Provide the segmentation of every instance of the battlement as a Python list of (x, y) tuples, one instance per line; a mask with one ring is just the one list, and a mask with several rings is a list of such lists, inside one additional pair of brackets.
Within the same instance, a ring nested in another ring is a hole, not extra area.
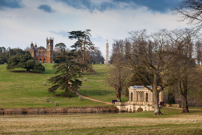
[(34, 59), (39, 62), (44, 63), (52, 63), (53, 61), (53, 48), (54, 42), (53, 44), (54, 38), (46, 38), (46, 41), (47, 45), (46, 43), (47, 48), (41, 47), (37, 47), (37, 44), (35, 44), (34, 46), (33, 41), (30, 46), (31, 47), (29, 51)]

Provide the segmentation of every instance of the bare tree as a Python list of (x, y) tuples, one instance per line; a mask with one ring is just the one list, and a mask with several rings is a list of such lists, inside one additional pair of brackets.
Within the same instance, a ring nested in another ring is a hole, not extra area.
[(196, 52), (196, 60), (198, 65), (201, 65), (202, 59), (202, 43), (199, 41), (198, 40), (195, 44)]
[[(128, 65), (131, 69), (135, 69), (136, 70), (132, 72), (135, 72), (137, 76), (144, 86), (149, 89), (153, 93), (154, 105), (154, 115), (160, 115), (162, 114), (158, 105), (159, 100), (158, 97), (159, 92), (163, 90), (167, 85), (164, 78), (164, 74), (179, 58), (179, 52), (183, 50), (181, 49), (187, 40), (187, 36), (184, 31), (174, 31), (170, 32), (166, 30), (162, 30), (157, 33), (156, 33), (149, 35), (146, 32), (146, 30), (142, 30), (140, 31), (130, 32), (131, 36), (132, 48), (130, 54), (128, 54), (128, 62), (127, 60)], [(145, 67), (147, 71), (151, 73), (152, 75), (152, 80), (151, 80), (142, 74), (138, 71), (140, 66)], [(152, 85), (152, 89), (147, 86), (148, 83)], [(160, 84), (161, 88), (158, 87)]]
[[(183, 40), (182, 45), (179, 50), (177, 55), (178, 59), (165, 73), (167, 74), (167, 77), (163, 79), (166, 80), (168, 85), (175, 86), (177, 85), (177, 88), (175, 89), (179, 94), (181, 98), (182, 104), (182, 108), (181, 112), (184, 113), (185, 113), (189, 112), (188, 105), (188, 93), (189, 91), (193, 91), (193, 88), (199, 85), (198, 81), (196, 84), (196, 81), (200, 80), (201, 70), (196, 64), (195, 60), (193, 57), (193, 42), (196, 37), (196, 33), (195, 33), (191, 30), (186, 29), (184, 30), (179, 30), (174, 32), (174, 35), (178, 35), (176, 36), (183, 34), (182, 37)], [(176, 44), (179, 44), (179, 42), (176, 42)]]
[(196, 25), (198, 30), (201, 29), (202, 25), (202, 1), (200, 0), (183, 0), (180, 4), (175, 10), (176, 13), (182, 15), (182, 20), (185, 21), (183, 20), (188, 20), (188, 23)]
[(123, 67), (117, 64), (118, 65), (112, 65), (115, 66), (111, 69), (110, 73), (110, 77), (107, 78), (107, 80), (108, 84), (116, 90), (116, 97), (118, 102), (122, 101), (121, 100), (121, 94), (123, 89), (126, 84), (126, 79), (127, 79), (129, 75), (129, 71), (127, 70)]
[(112, 86), (116, 91), (116, 95), (118, 103), (119, 102), (121, 101), (121, 95), (122, 91), (126, 85), (126, 79), (130, 78), (130, 76), (131, 72), (127, 69), (126, 69), (124, 65), (126, 61), (126, 54), (129, 48), (129, 46), (127, 42), (122, 40), (117, 40), (115, 41), (114, 41), (112, 53), (111, 59), (113, 66), (111, 70), (110, 71), (110, 77), (107, 78), (107, 80), (110, 86)]

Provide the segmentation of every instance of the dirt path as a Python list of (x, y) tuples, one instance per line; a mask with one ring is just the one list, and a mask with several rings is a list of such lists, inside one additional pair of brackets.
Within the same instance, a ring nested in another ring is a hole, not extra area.
[(77, 95), (89, 100), (102, 103), (109, 105), (113, 105), (113, 104), (109, 102), (105, 102), (100, 100), (95, 99), (84, 96), (77, 92), (76, 93)]

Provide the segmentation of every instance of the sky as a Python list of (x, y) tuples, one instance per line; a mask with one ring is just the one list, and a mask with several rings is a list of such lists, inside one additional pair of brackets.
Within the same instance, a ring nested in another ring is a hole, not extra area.
[(0, 0), (0, 46), (24, 49), (30, 46), (32, 42), (38, 46), (46, 47), (46, 38), (54, 38), (54, 44), (61, 43), (65, 43), (67, 47), (71, 49), (70, 46), (74, 44), (75, 40), (68, 39), (68, 32), (79, 30), (85, 31), (87, 29), (91, 29), (91, 39), (95, 46), (99, 48), (105, 58), (106, 52), (106, 42), (108, 39), (109, 45), (109, 52), (111, 53), (113, 41), (130, 37), (129, 32), (138, 30), (147, 29), (148, 33), (153, 33), (163, 29), (172, 30), (178, 28), (186, 28), (191, 27), (185, 22), (181, 21), (178, 15), (173, 14), (173, 9), (178, 5), (181, 0)]

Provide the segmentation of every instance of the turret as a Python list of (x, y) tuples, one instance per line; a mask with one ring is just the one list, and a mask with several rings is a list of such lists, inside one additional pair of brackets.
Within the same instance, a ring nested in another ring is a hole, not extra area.
[(33, 41), (30, 46), (30, 47), (32, 50), (34, 46)]
[(47, 39), (49, 38), (46, 39), (47, 45), (47, 50), (52, 51), (53, 49), (53, 38)]
[(53, 38), (47, 39), (49, 38), (46, 39), (47, 45), (47, 51), (46, 55), (48, 58), (51, 64), (53, 61)]

